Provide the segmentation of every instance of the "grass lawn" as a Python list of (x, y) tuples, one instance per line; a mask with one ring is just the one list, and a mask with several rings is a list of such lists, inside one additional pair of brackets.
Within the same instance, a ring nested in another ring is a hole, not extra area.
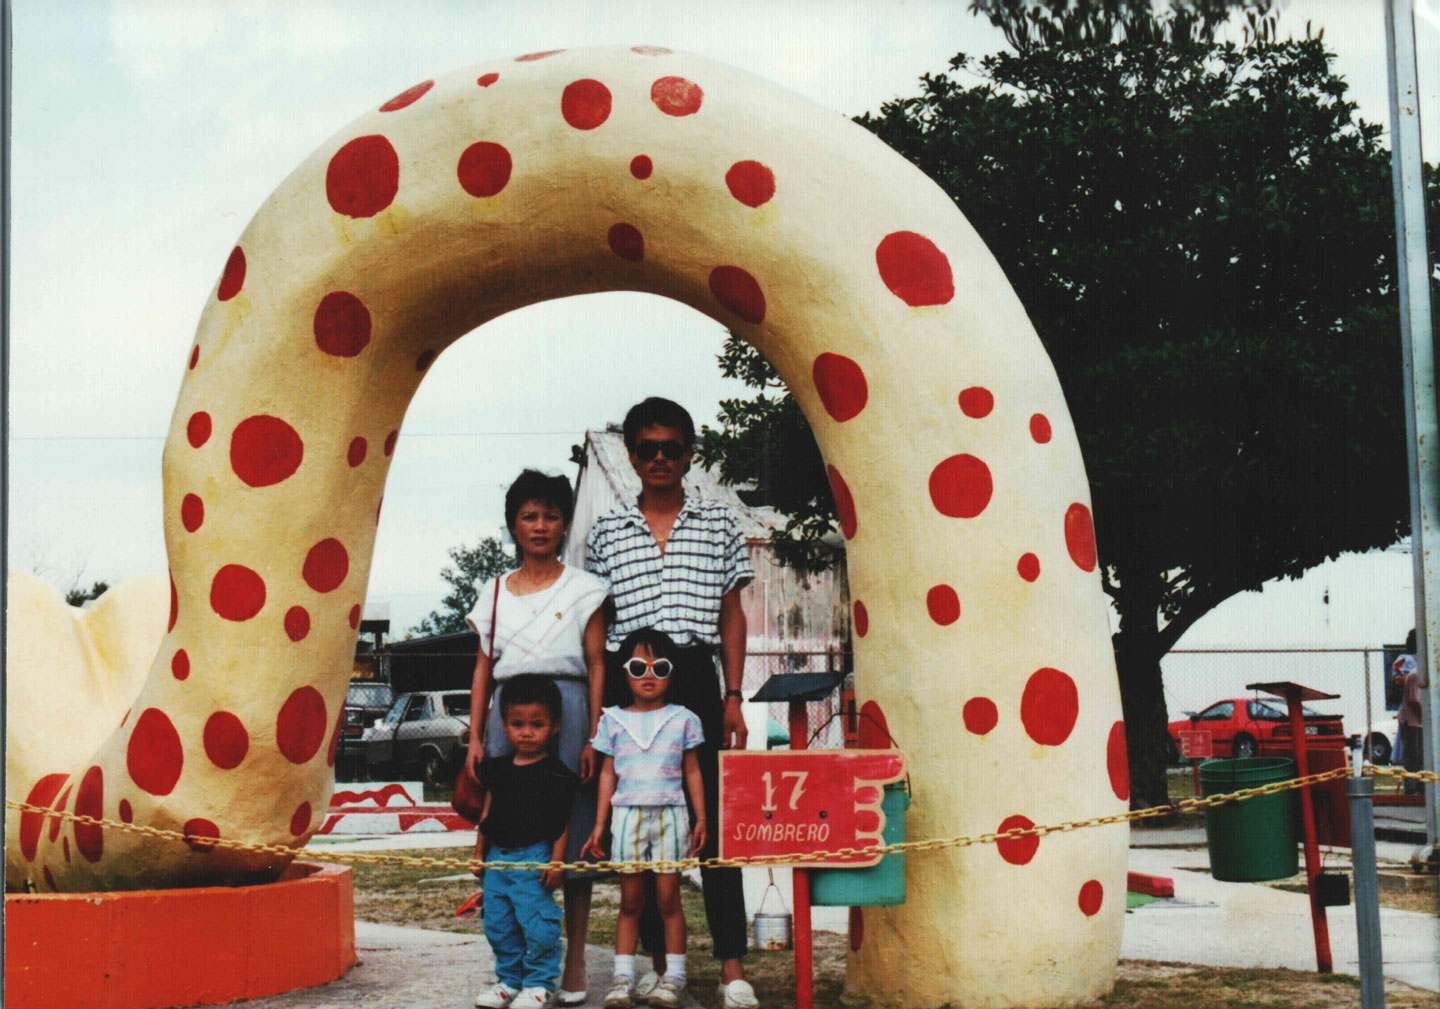
[[(1321, 976), (1301, 971), (1201, 967), (1187, 964), (1121, 960), (1115, 992), (1080, 1009), (1351, 1009), (1359, 1003), (1358, 979), (1348, 975)], [(476, 890), (469, 879), (421, 882), (450, 874), (448, 870), (358, 865), (354, 869), (356, 917), (360, 920), (483, 935), (481, 920), (454, 918), (453, 910)], [(711, 957), (700, 891), (687, 885), (682, 893), (689, 934), (690, 991), (706, 1009), (720, 1009), (715, 992), (719, 966)], [(842, 998), (847, 944), (844, 936), (820, 932), (814, 935), (816, 1009), (863, 1009), (862, 1001)], [(793, 953), (753, 951), (746, 958), (746, 971), (765, 1009), (793, 1009)], [(606, 948), (612, 944), (619, 897), (618, 884), (612, 880), (596, 883), (588, 942)], [(1395, 982), (1386, 983), (1388, 1009), (1438, 1009), (1440, 1000), (1435, 994)], [(469, 848), (408, 850), (392, 854), (468, 859)]]

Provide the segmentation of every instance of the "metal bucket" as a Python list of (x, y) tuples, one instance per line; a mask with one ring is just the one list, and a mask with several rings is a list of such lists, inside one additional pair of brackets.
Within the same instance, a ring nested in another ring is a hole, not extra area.
[(766, 950), (789, 950), (793, 948), (792, 925), (792, 915), (788, 913), (767, 913), (757, 912), (754, 916), (754, 944), (757, 949)]

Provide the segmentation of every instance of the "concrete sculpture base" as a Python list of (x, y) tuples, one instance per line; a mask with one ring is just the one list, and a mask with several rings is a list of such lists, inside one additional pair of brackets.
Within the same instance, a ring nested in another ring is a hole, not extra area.
[(135, 1009), (232, 1002), (325, 983), (338, 978), (355, 963), (352, 873), (342, 866), (292, 863), (278, 882), (263, 885), (98, 893), (7, 894), (4, 1003), (14, 1009), (74, 1006)]

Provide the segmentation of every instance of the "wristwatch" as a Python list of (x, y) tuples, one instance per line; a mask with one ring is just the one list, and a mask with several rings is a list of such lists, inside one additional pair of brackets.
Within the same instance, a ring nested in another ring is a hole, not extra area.
[(739, 698), (743, 700), (743, 696), (741, 691), (737, 689), (728, 689), (725, 693), (725, 699), (727, 700), (732, 697)]

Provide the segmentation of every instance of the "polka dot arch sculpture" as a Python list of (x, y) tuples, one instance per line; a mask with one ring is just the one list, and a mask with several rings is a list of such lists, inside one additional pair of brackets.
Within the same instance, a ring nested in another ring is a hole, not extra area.
[[(1122, 811), (1128, 796), (1120, 707), (1082, 461), (1056, 376), (1012, 289), (978, 237), (941, 190), (859, 126), (754, 77), (657, 47), (531, 53), (416, 84), (363, 115), (303, 163), (268, 200), (228, 255), (181, 368), (184, 379), (164, 456), (169, 611), (159, 651), (132, 704), (68, 762), (33, 767), (10, 785), (16, 796), (193, 834), (188, 847), (49, 821), (16, 823), (6, 868), (61, 890), (163, 887), (273, 879), (281, 866), (205, 843), (216, 836), (301, 846), (318, 826), (332, 790), (337, 733), (388, 467), (411, 394), (450, 342), (504, 312), (550, 298), (623, 288), (676, 298), (734, 329), (773, 361), (806, 412), (825, 457), (849, 556), (859, 694), (880, 704), (912, 763), (911, 837), (953, 836)], [(907, 904), (867, 910), (865, 939), (849, 965), (848, 984), (884, 1005), (1059, 1005), (1093, 998), (1111, 986), (1124, 908), (1126, 828), (1118, 826), (910, 857)]]

